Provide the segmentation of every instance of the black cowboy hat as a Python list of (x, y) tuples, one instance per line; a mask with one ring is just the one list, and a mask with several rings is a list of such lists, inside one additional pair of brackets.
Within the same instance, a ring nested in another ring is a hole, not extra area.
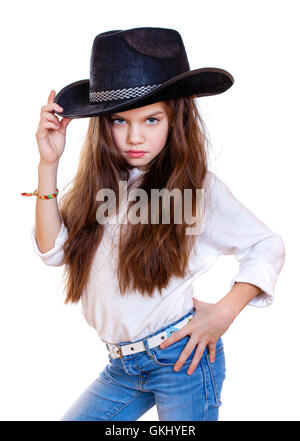
[(63, 108), (63, 112), (54, 112), (61, 116), (72, 118), (81, 118), (95, 116), (101, 114), (128, 110), (172, 98), (191, 96), (198, 97), (219, 94), (230, 88), (234, 81), (233, 76), (221, 68), (203, 68), (190, 70), (188, 59), (181, 36), (176, 30), (156, 27), (141, 27), (125, 30), (114, 30), (105, 32), (96, 36), (93, 43), (90, 64), (90, 79), (79, 80), (64, 87), (56, 96), (54, 101)]

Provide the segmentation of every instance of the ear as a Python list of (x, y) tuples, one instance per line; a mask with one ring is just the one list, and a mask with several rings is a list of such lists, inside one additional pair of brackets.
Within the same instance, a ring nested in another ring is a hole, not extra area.
[(180, 34), (176, 30), (172, 30), (166, 33), (164, 29), (158, 28), (143, 28), (139, 29), (134, 29), (134, 32), (127, 32), (124, 36), (128, 44), (132, 46), (134, 49), (143, 54), (151, 57), (168, 58), (178, 57), (182, 49), (182, 43)]

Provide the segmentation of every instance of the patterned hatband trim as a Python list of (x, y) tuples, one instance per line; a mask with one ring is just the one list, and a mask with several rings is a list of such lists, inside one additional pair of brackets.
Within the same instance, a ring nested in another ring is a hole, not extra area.
[(139, 87), (111, 90), (96, 92), (90, 92), (89, 95), (90, 102), (99, 102), (106, 101), (129, 98), (138, 97), (148, 93), (157, 88), (162, 84), (156, 84), (154, 85), (148, 85)]

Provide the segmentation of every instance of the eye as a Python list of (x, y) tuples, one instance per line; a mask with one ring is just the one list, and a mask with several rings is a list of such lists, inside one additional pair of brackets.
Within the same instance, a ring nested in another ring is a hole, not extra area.
[[(124, 119), (120, 118), (112, 118), (111, 121), (113, 123), (116, 121), (126, 121)], [(117, 125), (124, 125), (122, 124), (118, 124), (120, 123), (116, 124)]]
[[(148, 118), (147, 121), (149, 120), (153, 120), (157, 122), (157, 124), (159, 120), (158, 119), (153, 117), (154, 118)], [(156, 123), (152, 124), (149, 125), (155, 125)]]
[[(124, 125), (123, 123), (119, 123), (119, 121), (123, 122), (127, 122), (124, 119), (120, 118), (111, 118), (110, 120), (113, 124), (120, 125), (118, 126)], [(147, 118), (146, 122), (147, 121), (153, 121), (149, 124), (146, 125), (156, 125), (159, 121), (158, 119), (153, 117), (154, 118)], [(117, 122), (118, 120), (118, 124)]]

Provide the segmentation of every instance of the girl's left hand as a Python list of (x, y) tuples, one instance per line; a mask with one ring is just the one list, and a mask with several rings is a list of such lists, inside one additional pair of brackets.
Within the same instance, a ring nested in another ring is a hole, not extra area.
[(200, 360), (207, 345), (209, 349), (210, 361), (213, 362), (215, 358), (216, 348), (216, 344), (220, 336), (222, 336), (228, 328), (234, 319), (234, 314), (229, 308), (229, 310), (219, 303), (214, 304), (203, 302), (193, 298), (195, 310), (193, 317), (189, 323), (166, 339), (159, 347), (163, 349), (186, 336), (187, 335), (191, 335), (189, 340), (177, 361), (174, 367), (174, 371), (179, 371), (186, 360), (192, 352), (195, 346), (197, 345), (194, 356), (190, 365), (187, 373), (192, 375)]

